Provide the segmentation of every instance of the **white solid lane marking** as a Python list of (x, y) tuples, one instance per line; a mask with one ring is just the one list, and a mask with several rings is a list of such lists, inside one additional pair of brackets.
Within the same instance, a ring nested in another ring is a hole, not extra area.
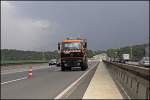
[[(17, 81), (25, 79), (29, 78), (28, 77), (24, 77), (22, 78), (21, 78), (9, 81), (1, 83), (2, 84), (0, 85), (5, 84)], [(55, 69), (57, 70), (53, 70), (56, 71), (60, 71), (60, 69)]]
[[(28, 68), (24, 68), (17, 70), (18, 69), (13, 69), (9, 70), (1, 71), (1, 75), (4, 75), (14, 73), (21, 72), (25, 72), (29, 70)], [(35, 67), (31, 68), (34, 69), (32, 71), (40, 69), (46, 69), (50, 67), (48, 66), (44, 66), (46, 67)]]
[(54, 98), (55, 99), (61, 99), (62, 96), (63, 98), (63, 94), (64, 95), (74, 86), (85, 76), (94, 68), (97, 66), (93, 66), (95, 67), (92, 67), (87, 71), (80, 77), (70, 85), (63, 91)]
[(56, 72), (61, 70), (62, 69), (58, 69), (54, 71), (56, 71)]
[(1, 83), (2, 84), (0, 85), (5, 84), (17, 81), (25, 79), (27, 79), (27, 77), (22, 77), (24, 78), (21, 78), (9, 81)]

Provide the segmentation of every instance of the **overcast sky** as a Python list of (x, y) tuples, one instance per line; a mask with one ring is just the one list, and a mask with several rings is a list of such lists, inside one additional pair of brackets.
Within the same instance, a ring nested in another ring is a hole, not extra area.
[(94, 50), (100, 49), (115, 48), (122, 47), (130, 45), (145, 43), (149, 41), (149, 1), (120, 1), (122, 2), (114, 1), (106, 1), (108, 2), (100, 1), (69, 1), (71, 2), (65, 1), (12, 1), (14, 2), (8, 1), (1, 1), (1, 43), (1, 48), (26, 50), (45, 51), (51, 51), (57, 49), (57, 43), (65, 38), (68, 35), (64, 32), (78, 32), (83, 33), (82, 36), (87, 38), (88, 44), (88, 48)]

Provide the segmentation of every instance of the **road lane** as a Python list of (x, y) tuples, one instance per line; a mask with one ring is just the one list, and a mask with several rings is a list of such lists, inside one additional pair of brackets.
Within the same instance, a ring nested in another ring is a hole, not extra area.
[(92, 69), (89, 74), (88, 72), (88, 75), (85, 76), (73, 89), (72, 88), (70, 92), (69, 90), (69, 93), (68, 93), (61, 98), (64, 99), (82, 99), (84, 94), (85, 94), (87, 88), (95, 72), (97, 68), (96, 66), (93, 71)]
[[(24, 77), (28, 77), (28, 72), (29, 68), (27, 71), (27, 68), (21, 68), (23, 69), (18, 69), (18, 71), (10, 70), (5, 73), (3, 73), (5, 72), (1, 73), (1, 83), (13, 80), (19, 79)], [(31, 68), (33, 69), (32, 73), (33, 71), (33, 77), (35, 77), (39, 75), (40, 74), (42, 74), (48, 71), (48, 73), (51, 72), (60, 71), (61, 70), (60, 67), (56, 67), (55, 65), (52, 65), (51, 68), (46, 64), (43, 64), (39, 65), (36, 67)], [(88, 64), (89, 65), (94, 64), (94, 61), (91, 62), (91, 59)], [(77, 70), (81, 70), (76, 68), (75, 67), (75, 71)], [(73, 70), (74, 72), (74, 69)]]
[(82, 79), (83, 81), (83, 77), (84, 79), (86, 75), (87, 76), (89, 73), (90, 72), (96, 67), (92, 67), (83, 74), (75, 81), (71, 84), (64, 90), (58, 95), (53, 99), (60, 99), (66, 95), (67, 93), (68, 95), (68, 92), (74, 88)]
[[(77, 79), (84, 73), (87, 71), (80, 71), (79, 69), (75, 69), (72, 71), (71, 72), (69, 71), (61, 72), (63, 71), (55, 71), (48, 69), (38, 69), (40, 70), (35, 70), (33, 78), (31, 80), (27, 79), (26, 79), (19, 81), (1, 85), (1, 98), (4, 99), (28, 99), (26, 98), (33, 99), (51, 99), (58, 95), (60, 92)], [(89, 67), (91, 67), (95, 66), (98, 62), (92, 62), (91, 60)], [(13, 76), (11, 77), (15, 77), (17, 76)]]
[[(17, 73), (17, 72), (24, 72), (29, 70), (29, 67), (32, 67), (33, 70), (37, 70), (37, 69), (44, 69), (44, 68), (49, 68), (48, 64), (36, 64), (36, 65), (34, 65), (32, 64), (32, 65), (20, 65), (20, 66), (19, 65), (16, 65), (16, 66), (15, 65), (9, 66), (10, 67), (9, 69), (7, 69), (4, 67), (1, 68), (1, 75), (3, 75), (3, 74), (12, 74), (12, 73)], [(37, 65), (37, 66), (36, 65)], [(12, 67), (12, 68), (11, 68)]]
[(23, 78), (19, 78), (14, 80), (3, 82), (2, 81), (1, 85), (10, 83), (15, 82), (21, 80), (29, 78), (27, 77), (21, 77)]
[[(24, 72), (19, 72), (7, 74), (2, 74), (1, 77), (1, 83), (9, 81), (18, 79), (24, 77), (28, 77), (28, 71), (22, 71)], [(40, 75), (40, 74), (44, 74), (48, 72), (48, 73), (51, 72), (60, 71), (60, 68), (56, 67), (51, 67), (53, 68), (45, 68), (34, 70), (32, 71), (33, 75), (33, 77), (36, 77)]]

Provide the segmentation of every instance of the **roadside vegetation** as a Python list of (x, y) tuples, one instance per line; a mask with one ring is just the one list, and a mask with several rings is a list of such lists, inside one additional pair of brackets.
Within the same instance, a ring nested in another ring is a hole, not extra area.
[(59, 57), (58, 52), (56, 50), (52, 52), (45, 52), (29, 51), (18, 50), (12, 49), (2, 49), (1, 52), (1, 65), (6, 64), (11, 64), (24, 63), (22, 64), (27, 63), (41, 63), (46, 62), (50, 59), (57, 58)]
[[(29, 63), (41, 63), (48, 62), (48, 60), (53, 59), (57, 59), (59, 58), (59, 54), (57, 50), (44, 52), (31, 51), (27, 51), (11, 49), (1, 49), (1, 65), (6, 64), (17, 64), (24, 63), (22, 64)], [(88, 57), (90, 58), (94, 56), (95, 55), (103, 53), (108, 53), (106, 54), (110, 57), (121, 57), (121, 55), (125, 53), (129, 53), (130, 55), (131, 51), (131, 47), (127, 46), (128, 47), (117, 48), (113, 48), (105, 50), (107, 51), (99, 50), (94, 51), (92, 50), (88, 50)], [(132, 46), (132, 60), (138, 60), (142, 58), (144, 55), (145, 57), (145, 48), (150, 44), (143, 44), (139, 45), (136, 45)]]
[[(41, 63), (48, 62), (48, 60), (53, 59), (58, 59), (60, 55), (59, 54), (57, 50), (53, 51), (42, 52), (32, 51), (14, 50), (16, 49), (1, 49), (1, 65), (8, 64), (17, 64), (24, 63), (22, 64), (31, 63)], [(95, 55), (102, 52), (102, 51), (99, 50), (97, 51), (88, 50), (88, 57), (93, 57), (93, 55)]]
[[(107, 50), (106, 52), (108, 56), (114, 58), (118, 58), (122, 56), (122, 54), (130, 54), (131, 60), (137, 61), (141, 59), (141, 58), (145, 56), (149, 56), (149, 54), (146, 55), (146, 53), (145, 48), (149, 46), (149, 44), (139, 44), (141, 45), (136, 45), (123, 47), (119, 48), (112, 48)], [(131, 55), (132, 53), (132, 57)]]

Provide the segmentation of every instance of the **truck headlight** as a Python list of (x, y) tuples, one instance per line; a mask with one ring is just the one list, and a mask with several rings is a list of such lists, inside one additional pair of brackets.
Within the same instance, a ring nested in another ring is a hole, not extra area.
[(67, 66), (67, 64), (64, 64), (64, 66)]
[(79, 59), (78, 62), (82, 62), (83, 61)]
[(77, 63), (78, 66), (80, 66), (80, 63)]
[(64, 60), (61, 62), (65, 63), (67, 61)]

